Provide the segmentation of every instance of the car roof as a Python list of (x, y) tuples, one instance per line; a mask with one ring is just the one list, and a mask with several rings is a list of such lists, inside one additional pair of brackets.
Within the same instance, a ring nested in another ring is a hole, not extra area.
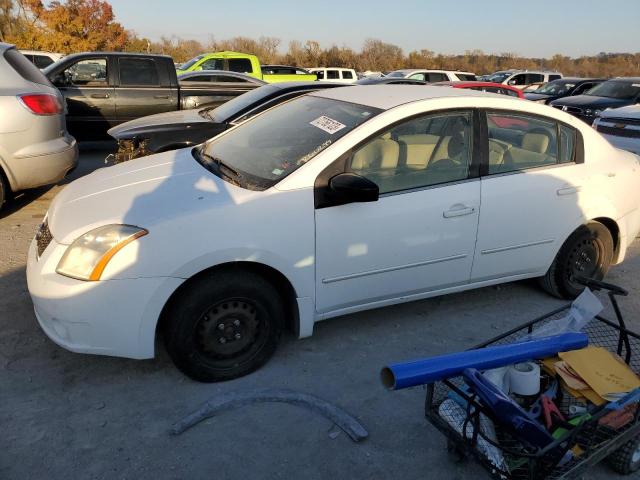
[(98, 52), (83, 52), (66, 55), (64, 58), (66, 62), (66, 60), (72, 60), (77, 57), (86, 58), (97, 58), (104, 57), (121, 56), (155, 58), (165, 58), (170, 59), (173, 64), (173, 59), (169, 55), (155, 54), (140, 53), (128, 52), (104, 51), (100, 51)]
[(413, 69), (404, 69), (394, 70), (397, 72), (401, 72), (406, 74), (413, 73), (421, 72), (440, 73), (459, 73), (464, 74), (475, 75), (475, 73), (466, 71), (453, 70), (433, 69), (421, 69), (415, 68)]
[(314, 96), (354, 103), (384, 110), (390, 109), (403, 104), (436, 98), (449, 97), (478, 97), (485, 98), (489, 95), (495, 95), (498, 99), (506, 96), (467, 89), (452, 88), (448, 89), (427, 85), (422, 88), (416, 88), (410, 85), (382, 85), (357, 85), (311, 93)]

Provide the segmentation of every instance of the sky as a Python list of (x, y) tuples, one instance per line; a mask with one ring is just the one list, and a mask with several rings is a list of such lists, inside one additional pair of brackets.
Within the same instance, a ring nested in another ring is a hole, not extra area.
[(574, 57), (605, 52), (640, 52), (640, 0), (418, 0), (225, 0), (110, 0), (118, 21), (141, 36), (156, 40), (163, 36), (174, 36), (206, 42), (213, 38), (220, 40), (238, 36), (257, 38), (261, 36), (278, 37), (281, 41), (280, 50), (285, 51), (290, 40), (316, 40), (325, 48), (334, 45), (347, 46), (359, 51), (365, 39), (374, 38), (400, 46), (404, 51), (426, 49), (445, 54), (462, 53), (466, 50), (479, 49), (487, 53), (513, 52), (523, 56), (549, 57), (557, 53)]

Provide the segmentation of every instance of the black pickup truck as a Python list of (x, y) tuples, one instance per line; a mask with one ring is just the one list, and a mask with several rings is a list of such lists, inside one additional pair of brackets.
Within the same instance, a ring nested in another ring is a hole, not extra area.
[(65, 97), (67, 112), (66, 118), (67, 128), (74, 137), (81, 140), (92, 140), (106, 138), (108, 129), (121, 123), (147, 115), (205, 106), (217, 106), (234, 97), (263, 84), (260, 80), (237, 75), (232, 79), (224, 79), (217, 83), (204, 84), (200, 82), (179, 82), (173, 60), (170, 56), (116, 52), (93, 52), (70, 55), (44, 69), (44, 73)]

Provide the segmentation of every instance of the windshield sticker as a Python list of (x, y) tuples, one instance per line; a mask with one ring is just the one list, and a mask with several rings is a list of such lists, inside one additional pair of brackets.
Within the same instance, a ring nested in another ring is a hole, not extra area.
[(333, 142), (329, 139), (322, 144), (318, 146), (313, 150), (302, 157), (296, 162), (298, 166), (300, 166), (304, 164), (323, 150), (329, 146), (329, 145)]
[(324, 115), (308, 123), (330, 134), (333, 134), (337, 132), (346, 127), (347, 126), (343, 124)]
[(282, 175), (283, 172), (284, 174), (284, 170), (277, 168), (272, 171), (272, 174), (278, 176)]

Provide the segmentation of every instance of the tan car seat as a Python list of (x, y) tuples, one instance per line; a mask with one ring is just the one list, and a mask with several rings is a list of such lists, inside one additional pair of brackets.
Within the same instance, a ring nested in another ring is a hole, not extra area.
[(390, 133), (388, 133), (370, 142), (356, 152), (352, 160), (351, 165), (352, 170), (357, 171), (372, 169), (388, 169), (394, 172), (398, 164), (400, 149), (398, 143), (391, 139)]

